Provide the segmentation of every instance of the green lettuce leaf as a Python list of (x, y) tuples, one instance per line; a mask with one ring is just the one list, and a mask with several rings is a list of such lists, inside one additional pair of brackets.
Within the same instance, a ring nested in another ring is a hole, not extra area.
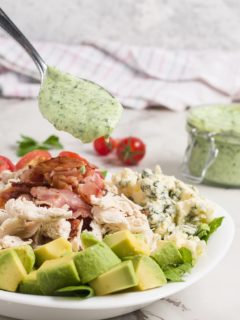
[(205, 240), (207, 242), (212, 234), (220, 227), (224, 218), (225, 217), (218, 217), (214, 219), (208, 224), (204, 223), (200, 225), (196, 234), (201, 240)]
[(208, 236), (209, 232), (210, 232), (210, 228), (208, 224), (206, 223), (201, 223), (198, 228), (196, 235), (201, 239), (203, 239)]
[(88, 286), (85, 286), (82, 285), (78, 286), (70, 286), (66, 287), (56, 290), (54, 294), (58, 296), (73, 297), (77, 297), (80, 299), (85, 299), (94, 296), (94, 290)]
[(178, 282), (183, 281), (183, 275), (191, 270), (193, 266), (193, 259), (191, 251), (187, 248), (183, 247), (179, 249), (179, 253), (180, 252), (182, 257), (183, 263), (180, 264), (176, 266), (171, 265), (167, 266), (164, 270), (164, 273), (168, 281), (174, 282)]
[(168, 281), (176, 282), (180, 282), (183, 281), (183, 278), (182, 278), (185, 273), (190, 271), (192, 267), (192, 264), (190, 263), (184, 263), (180, 265), (175, 267), (170, 267), (172, 266), (167, 267), (164, 271), (164, 273)]
[(193, 264), (193, 259), (191, 250), (187, 249), (189, 248), (183, 247), (179, 249), (179, 253), (180, 252), (182, 257), (183, 263), (188, 263)]

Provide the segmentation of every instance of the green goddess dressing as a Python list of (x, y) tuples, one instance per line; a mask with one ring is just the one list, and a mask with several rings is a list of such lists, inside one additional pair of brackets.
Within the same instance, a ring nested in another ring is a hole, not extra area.
[[(191, 152), (188, 159), (188, 166), (190, 173), (194, 176), (200, 176), (206, 166), (209, 156), (213, 150), (218, 151), (216, 157), (208, 168), (204, 178), (204, 182), (225, 186), (236, 187), (240, 187), (240, 104), (232, 104), (228, 105), (211, 105), (194, 108), (188, 113), (187, 124), (188, 124), (187, 128), (191, 138)], [(209, 136), (213, 139), (214, 143), (211, 147)], [(193, 130), (195, 130), (195, 134), (192, 134)]]
[(39, 94), (39, 107), (43, 116), (59, 130), (66, 131), (82, 141), (84, 143), (88, 143), (101, 136), (106, 136), (110, 135), (120, 119), (122, 111), (122, 106), (115, 98), (104, 89), (98, 85), (90, 81), (78, 78), (69, 74), (64, 73), (53, 67), (48, 67)]

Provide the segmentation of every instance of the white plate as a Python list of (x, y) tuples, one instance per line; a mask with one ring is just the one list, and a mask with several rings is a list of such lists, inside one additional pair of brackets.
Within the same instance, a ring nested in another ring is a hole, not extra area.
[(234, 224), (231, 217), (223, 208), (216, 206), (215, 216), (224, 216), (225, 218), (219, 230), (214, 234), (208, 243), (207, 252), (204, 256), (200, 258), (197, 264), (193, 269), (190, 275), (185, 278), (186, 282), (174, 283), (170, 283), (161, 288), (153, 289), (148, 291), (142, 292), (118, 294), (102, 297), (96, 297), (86, 300), (81, 301), (68, 298), (51, 297), (30, 295), (0, 291), (0, 313), (5, 316), (28, 320), (64, 320), (68, 319), (75, 320), (92, 320), (105, 319), (127, 313), (136, 310), (154, 302), (162, 298), (178, 292), (199, 280), (216, 266), (225, 255), (231, 244), (234, 234)]

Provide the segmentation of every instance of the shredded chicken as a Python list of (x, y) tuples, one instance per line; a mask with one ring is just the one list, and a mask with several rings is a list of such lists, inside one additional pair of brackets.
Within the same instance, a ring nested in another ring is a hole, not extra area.
[(142, 207), (134, 203), (125, 196), (123, 194), (119, 195), (108, 192), (105, 196), (100, 198), (92, 197), (91, 200), (93, 205), (92, 212), (94, 221), (101, 226), (102, 233), (115, 232), (121, 230), (127, 229), (134, 233), (140, 233), (144, 234), (147, 243), (151, 244), (153, 236), (153, 232), (150, 228), (147, 217), (141, 211)]
[(67, 219), (72, 217), (72, 211), (68, 210), (68, 206), (64, 206), (63, 208), (53, 208), (39, 207), (35, 205), (32, 201), (30, 201), (23, 199), (11, 199), (6, 203), (5, 208), (6, 212), (8, 213), (10, 217), (17, 217), (23, 219), (23, 220), (45, 222), (51, 222), (53, 218), (54, 219), (59, 219), (63, 218)]
[(102, 229), (100, 225), (94, 220), (92, 220), (90, 224), (90, 226), (92, 230), (93, 231), (91, 231), (96, 238), (97, 239), (101, 241), (103, 238), (102, 233)]
[(0, 210), (0, 224), (2, 224), (5, 220), (9, 218), (9, 214), (5, 211), (7, 210), (1, 209)]
[(15, 171), (13, 172), (9, 170), (4, 170), (0, 172), (0, 191), (4, 190), (11, 186), (12, 183), (15, 183), (20, 181), (19, 176), (22, 172), (18, 171)]
[(7, 235), (16, 236), (17, 236), (23, 239), (27, 239), (33, 236), (37, 231), (40, 226), (40, 222), (31, 221), (27, 221), (17, 217), (12, 217), (14, 218), (9, 218), (7, 219), (1, 224), (0, 229), (0, 238), (1, 238)]
[(23, 198), (16, 199), (11, 199), (6, 202), (5, 209), (0, 211), (0, 218), (1, 222), (0, 229), (0, 239), (8, 235), (13, 236), (17, 236), (23, 239), (28, 239), (34, 236), (40, 229), (43, 236), (46, 236), (52, 239), (62, 236), (68, 239), (71, 229), (71, 224), (64, 219), (72, 218), (72, 211), (69, 210), (67, 206), (63, 206), (63, 208), (55, 208), (37, 207), (34, 203)]
[(31, 244), (32, 242), (32, 240), (24, 241), (20, 238), (16, 236), (13, 236), (7, 235), (0, 239), (0, 249), (4, 249), (18, 246), (22, 245)]
[(40, 232), (43, 236), (48, 237), (52, 239), (56, 239), (60, 237), (65, 237), (63, 238), (68, 239), (71, 231), (71, 226), (70, 222), (65, 220), (66, 219), (58, 219), (60, 220), (53, 221), (42, 225)]

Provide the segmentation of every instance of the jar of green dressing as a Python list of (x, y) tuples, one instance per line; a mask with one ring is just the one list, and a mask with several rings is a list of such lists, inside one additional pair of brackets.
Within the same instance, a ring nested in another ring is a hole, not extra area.
[(232, 104), (228, 105), (210, 105), (193, 108), (188, 112), (187, 121), (187, 129), (189, 136), (189, 142), (185, 154), (182, 172), (185, 177), (193, 183), (206, 183), (229, 187), (240, 187), (240, 104)]

